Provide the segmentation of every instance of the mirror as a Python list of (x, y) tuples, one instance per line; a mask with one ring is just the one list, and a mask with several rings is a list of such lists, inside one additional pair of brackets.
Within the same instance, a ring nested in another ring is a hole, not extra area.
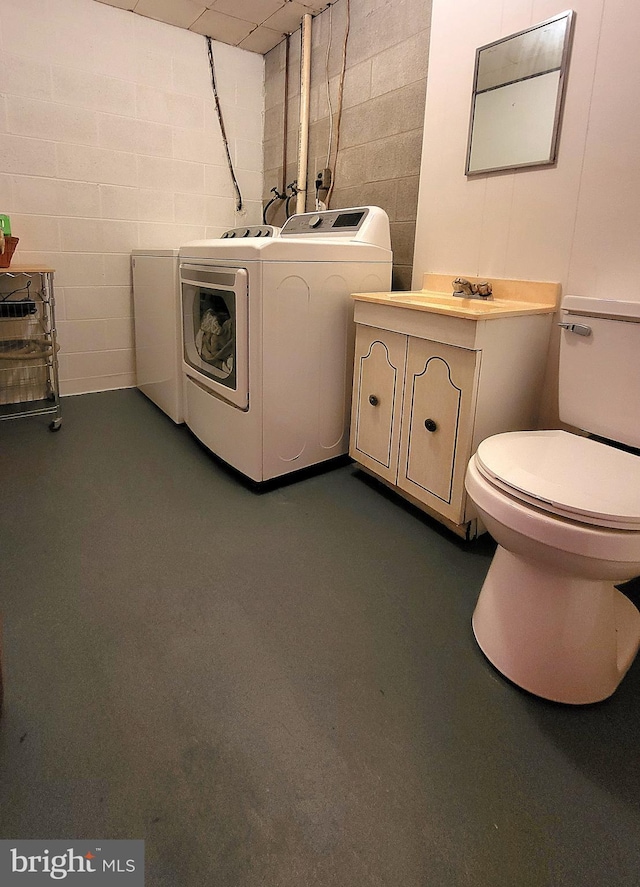
[(466, 175), (472, 175), (500, 170), (551, 164), (556, 160), (561, 116), (573, 26), (574, 12), (569, 11), (518, 33), (481, 47), (476, 52), (475, 71), (466, 167)]

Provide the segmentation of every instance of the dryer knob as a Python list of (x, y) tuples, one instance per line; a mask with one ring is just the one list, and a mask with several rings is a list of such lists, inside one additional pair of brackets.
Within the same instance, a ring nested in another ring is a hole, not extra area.
[(225, 236), (232, 238), (236, 236), (236, 232), (233, 230), (229, 230), (231, 231), (226, 232)]
[(247, 228), (242, 235), (243, 237), (247, 237), (251, 235), (251, 229), (249, 228)]
[(309, 220), (309, 227), (313, 228), (317, 228), (321, 223), (322, 220), (320, 215), (313, 215)]

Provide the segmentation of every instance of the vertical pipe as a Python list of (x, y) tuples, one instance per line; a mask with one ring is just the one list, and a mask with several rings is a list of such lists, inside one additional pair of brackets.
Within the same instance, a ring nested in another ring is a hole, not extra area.
[(283, 125), (283, 142), (282, 165), (281, 190), (281, 194), (285, 195), (286, 181), (287, 154), (288, 116), (289, 87), (288, 89), (289, 74), (290, 34), (287, 34), (285, 44), (285, 58), (284, 81), (284, 102)]
[(307, 181), (307, 174), (309, 127), (310, 81), (311, 61), (311, 26), (312, 16), (308, 12), (302, 19), (301, 44), (300, 95), (300, 106), (299, 131), (297, 184), (298, 192), (296, 198), (296, 212), (301, 213), (305, 212)]

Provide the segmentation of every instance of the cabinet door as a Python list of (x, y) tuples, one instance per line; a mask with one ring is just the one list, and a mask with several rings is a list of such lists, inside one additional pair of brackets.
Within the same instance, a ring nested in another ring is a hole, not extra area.
[(479, 362), (479, 352), (419, 339), (409, 338), (398, 479), (398, 486), (454, 522), (461, 523), (464, 517), (464, 478), (471, 448), (475, 396), (476, 366)]
[(407, 336), (358, 324), (356, 331), (354, 374), (354, 392), (352, 412), (350, 455), (357, 461), (388, 481), (396, 483)]

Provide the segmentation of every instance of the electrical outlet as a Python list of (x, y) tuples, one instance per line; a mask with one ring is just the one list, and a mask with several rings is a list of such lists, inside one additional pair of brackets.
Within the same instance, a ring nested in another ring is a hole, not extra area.
[(316, 179), (316, 188), (319, 190), (327, 190), (331, 187), (332, 174), (330, 168), (325, 168), (322, 170), (318, 171)]

